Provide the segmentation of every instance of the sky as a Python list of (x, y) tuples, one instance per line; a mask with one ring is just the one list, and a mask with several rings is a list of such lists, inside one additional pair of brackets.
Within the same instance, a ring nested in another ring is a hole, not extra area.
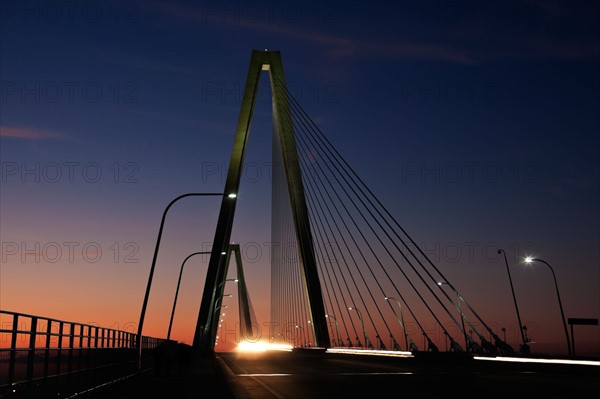
[[(600, 318), (600, 301), (600, 5), (590, 1), (302, 1), (19, 1), (1, 0), (0, 5), (0, 146), (1, 165), (0, 218), (0, 309), (136, 332), (162, 214), (169, 201), (186, 192), (222, 192), (251, 54), (254, 49), (280, 50), (289, 90), (386, 207), (473, 304), (497, 325), (514, 326), (516, 321), (506, 269), (497, 249), (506, 250), (521, 315), (539, 351), (564, 351), (564, 337), (552, 273), (541, 262), (526, 266), (521, 260), (528, 255), (548, 261), (555, 273), (566, 317)], [(271, 142), (271, 100), (267, 78), (261, 81), (231, 239), (241, 245), (248, 287), (260, 321), (268, 323)], [(144, 335), (165, 337), (182, 260), (191, 253), (210, 249), (220, 203), (220, 196), (184, 199), (168, 211), (144, 326)], [(173, 330), (173, 338), (191, 344), (208, 258), (200, 255), (186, 263)], [(598, 326), (575, 326), (576, 352), (600, 354), (600, 331)]]

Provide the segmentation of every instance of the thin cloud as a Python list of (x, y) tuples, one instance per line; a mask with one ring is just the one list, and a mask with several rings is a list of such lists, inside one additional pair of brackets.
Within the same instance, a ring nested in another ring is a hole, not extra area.
[(258, 30), (267, 31), (279, 35), (285, 35), (299, 40), (311, 42), (320, 45), (324, 45), (331, 48), (330, 55), (344, 57), (363, 55), (380, 57), (407, 58), (439, 60), (463, 63), (470, 63), (474, 60), (463, 52), (456, 51), (450, 48), (424, 43), (407, 42), (403, 43), (394, 42), (390, 43), (376, 43), (369, 41), (357, 40), (341, 36), (321, 33), (311, 32), (304, 30), (272, 25), (249, 23), (241, 23), (242, 26)]
[(350, 57), (362, 55), (367, 56), (440, 60), (462, 63), (470, 63), (474, 61), (469, 55), (464, 52), (433, 44), (414, 42), (399, 43), (395, 42), (381, 43), (356, 39), (349, 37), (306, 30), (293, 27), (266, 23), (262, 23), (242, 18), (224, 24), (218, 15), (175, 4), (149, 3), (163, 14), (167, 14), (180, 20), (186, 20), (198, 24), (224, 25), (268, 33), (277, 36), (286, 36), (301, 41), (328, 48), (330, 56), (339, 57)]
[[(496, 33), (507, 37), (491, 47), (481, 45), (481, 38), (490, 35), (494, 28), (485, 24), (486, 19), (470, 26), (459, 26), (463, 30), (475, 29), (470, 35), (471, 39), (456, 45), (414, 40), (403, 41), (393, 40), (381, 42), (304, 29), (298, 26), (269, 23), (240, 17), (227, 19), (216, 10), (211, 10), (178, 4), (148, 2), (148, 8), (181, 21), (187, 21), (197, 24), (226, 28), (231, 27), (267, 33), (277, 36), (290, 38), (320, 47), (326, 50), (328, 55), (335, 58), (371, 57), (434, 60), (465, 64), (492, 59), (533, 58), (584, 59), (597, 59), (600, 55), (600, 47), (595, 34), (580, 32), (579, 36), (563, 36), (567, 27), (587, 26), (591, 15), (597, 15), (597, 9), (594, 5), (587, 9), (580, 6), (570, 6), (570, 2), (561, 3), (536, 0), (528, 0), (524, 3), (533, 5), (532, 15), (538, 17), (544, 25), (541, 29), (545, 36), (538, 37), (540, 31), (533, 28), (519, 33), (520, 46), (514, 47), (514, 33), (509, 26), (505, 32)], [(513, 13), (526, 13), (520, 8), (516, 8)], [(491, 22), (497, 21), (492, 13)], [(491, 13), (493, 9), (483, 8)]]
[(40, 129), (28, 127), (8, 126), (0, 126), (0, 137), (5, 138), (10, 138), (31, 140), (42, 139), (62, 139), (67, 138), (65, 134), (58, 132), (44, 129)]

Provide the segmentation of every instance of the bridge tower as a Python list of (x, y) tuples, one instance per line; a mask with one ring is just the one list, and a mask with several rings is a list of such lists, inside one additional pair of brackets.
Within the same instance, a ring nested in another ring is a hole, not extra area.
[(253, 113), (258, 93), (259, 83), (263, 71), (269, 71), (274, 125), (279, 139), (289, 194), (291, 211), (298, 245), (298, 257), (309, 304), (309, 308), (316, 346), (329, 348), (330, 344), (321, 287), (317, 269), (312, 233), (310, 227), (304, 189), (301, 177), (297, 150), (290, 113), (281, 55), (279, 51), (267, 51), (253, 50), (251, 58), (232, 151), (218, 220), (212, 247), (193, 343), (194, 350), (200, 354), (208, 354), (215, 350), (213, 346), (218, 328), (218, 319), (211, 310), (222, 296), (227, 268), (227, 252), (230, 240), (237, 199)]

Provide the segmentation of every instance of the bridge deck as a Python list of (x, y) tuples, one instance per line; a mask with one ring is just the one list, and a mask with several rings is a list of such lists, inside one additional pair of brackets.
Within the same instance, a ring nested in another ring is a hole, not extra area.
[[(224, 399), (240, 398), (233, 394), (233, 385), (229, 383), (227, 375), (216, 356), (202, 360), (193, 366), (185, 364), (172, 364), (170, 368), (163, 367), (158, 371), (155, 364), (150, 363), (140, 372), (130, 370), (120, 375), (104, 375), (98, 378), (94, 378), (85, 373), (75, 376), (35, 382), (17, 384), (12, 387), (7, 387), (0, 391), (0, 399), (28, 399), (61, 398), (71, 399), (80, 398), (92, 399), (107, 398), (115, 399), (148, 398), (197, 398), (199, 393), (209, 394), (211, 398)], [(90, 370), (89, 373), (102, 374), (102, 370)]]
[(420, 394), (425, 397), (444, 396), (450, 392), (467, 390), (486, 394), (492, 392), (517, 398), (534, 396), (563, 397), (566, 390), (573, 396), (586, 397), (600, 389), (600, 369), (598, 359), (594, 359), (595, 366), (478, 361), (469, 356), (449, 353), (433, 354), (425, 353), (412, 358), (296, 352), (292, 353), (274, 351), (254, 354), (222, 353), (189, 367), (156, 370), (149, 369), (111, 383), (89, 389), (60, 394), (49, 388), (0, 397), (25, 399), (61, 397), (69, 399), (82, 398), (92, 399), (107, 398), (116, 399), (147, 398), (189, 398), (203, 396), (220, 399), (248, 399), (287, 398), (291, 399), (345, 397), (367, 397), (385, 391)]
[(209, 373), (201, 374), (197, 374), (162, 376), (157, 376), (151, 373), (146, 373), (131, 378), (125, 381), (113, 384), (104, 388), (99, 388), (93, 391), (83, 395), (77, 395), (80, 397), (93, 399), (100, 398), (122, 399), (141, 398), (178, 398), (182, 399), (191, 398), (198, 398), (201, 392), (212, 398), (225, 399), (231, 399), (235, 398), (228, 384), (219, 377)]
[(155, 369), (150, 369), (126, 379), (103, 387), (99, 387), (82, 395), (76, 396), (91, 399), (109, 398), (113, 399), (150, 398), (176, 398), (180, 399), (191, 398), (196, 398), (202, 393), (217, 399), (236, 399), (231, 385), (228, 383), (227, 376), (214, 358), (204, 360), (204, 364), (197, 365), (191, 369), (185, 369), (162, 370), (158, 373)]

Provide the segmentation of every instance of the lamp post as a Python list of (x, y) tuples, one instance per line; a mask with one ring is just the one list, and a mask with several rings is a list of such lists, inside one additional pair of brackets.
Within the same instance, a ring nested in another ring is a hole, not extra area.
[(171, 331), (172, 329), (172, 325), (178, 297), (178, 292), (179, 292), (182, 275), (183, 269), (188, 259), (189, 259), (193, 256), (201, 254), (209, 254), (212, 252), (194, 252), (186, 257), (182, 263), (180, 269), (180, 271), (176, 290), (169, 324), (167, 336), (167, 340), (170, 340)]
[(218, 287), (217, 292), (219, 291), (220, 287), (228, 281), (236, 282), (236, 283), (240, 280), (236, 279), (226, 279), (226, 280), (220, 283)]
[(546, 265), (551, 270), (553, 277), (559, 305), (563, 325), (567, 344), (569, 357), (571, 357), (572, 351), (568, 331), (565, 317), (561, 300), (558, 286), (555, 273), (553, 269), (549, 263), (541, 259), (529, 257), (526, 257), (524, 262), (529, 264), (535, 262), (540, 262)]
[[(228, 307), (228, 305), (222, 305), (215, 307), (215, 308), (213, 312), (214, 313), (212, 314), (217, 313), (217, 311), (220, 311), (220, 309)], [(222, 314), (223, 316), (226, 314)]]
[(226, 298), (230, 298), (234, 295), (232, 294), (223, 294), (220, 299), (219, 301), (215, 302), (215, 311), (222, 306), (221, 303), (223, 302), (223, 298), (228, 297)]
[[(224, 297), (232, 297), (232, 294), (223, 294), (215, 300), (215, 309), (219, 307), (220, 303), (221, 304)], [(219, 284), (217, 289), (216, 292), (221, 292), (220, 290), (223, 285), (228, 281), (238, 282), (238, 279), (226, 279)], [(221, 253), (221, 255), (225, 255), (227, 253)]]
[(223, 305), (222, 302), (222, 298), (225, 297), (232, 297), (232, 294), (225, 294), (221, 296), (221, 303), (215, 303), (215, 307), (213, 311), (213, 315), (219, 310), (222, 308), (225, 308), (229, 306), (227, 305)]
[(228, 307), (228, 305), (219, 305), (221, 306), (217, 306), (214, 311), (214, 313), (215, 313), (221, 309), (224, 308)]
[[(218, 307), (217, 305), (213, 311), (213, 316), (223, 308), (225, 308), (229, 306), (227, 305), (219, 305)], [(225, 313), (221, 313), (223, 314), (219, 314), (219, 319), (221, 316), (225, 316)], [(220, 321), (222, 321), (221, 319)], [(220, 324), (219, 325), (220, 327)]]
[(343, 342), (341, 339), (341, 335), (340, 335), (338, 323), (336, 318), (334, 317), (336, 316), (326, 314), (325, 317), (328, 318), (332, 318), (334, 321), (336, 329), (338, 342), (340, 346), (343, 346)]
[(369, 347), (371, 346), (365, 329), (364, 323), (360, 310), (354, 306), (353, 307), (349, 307), (349, 310), (354, 310), (356, 311), (358, 316), (361, 323), (362, 328), (365, 342), (365, 344), (368, 348)]
[(464, 319), (464, 314), (461, 309), (461, 301), (463, 300), (461, 296), (458, 292), (453, 285), (448, 282), (444, 281), (440, 282), (437, 282), (439, 283), (437, 284), (441, 286), (445, 284), (449, 286), (450, 286), (457, 296), (457, 307), (461, 317), (461, 322), (463, 334), (465, 338), (465, 347), (468, 352), (470, 347), (468, 337), (465, 326)]
[(520, 334), (522, 339), (522, 343), (520, 349), (521, 354), (529, 354), (530, 350), (523, 328), (516, 297), (509, 267), (506, 254), (503, 249), (499, 249), (497, 254), (503, 254), (510, 285), (516, 312), (519, 328)]
[[(301, 347), (303, 346), (305, 342), (304, 337), (304, 331), (303, 327), (299, 325), (295, 325), (295, 330), (296, 328), (298, 338), (296, 342), (296, 347)], [(300, 341), (302, 344), (301, 346), (299, 343)]]
[[(214, 318), (214, 314), (221, 310), (223, 308), (225, 308), (229, 306), (227, 305), (218, 305), (220, 306), (216, 306), (213, 312), (213, 316)], [(219, 337), (220, 336), (216, 335), (215, 346), (218, 345), (218, 341), (217, 343)], [(218, 327), (221, 327), (221, 322), (223, 322), (223, 319), (220, 319), (218, 323)], [(220, 312), (219, 317), (227, 315), (225, 313), (221, 313)], [(228, 296), (230, 296), (229, 294)]]
[(403, 316), (402, 307), (401, 303), (397, 298), (391, 297), (386, 296), (384, 299), (388, 301), (392, 300), (396, 301), (400, 309), (400, 319), (392, 307), (392, 310), (395, 316), (402, 328), (405, 338), (405, 344), (406, 350), (410, 350), (409, 348), (408, 339), (408, 335), (405, 326)]
[(186, 197), (195, 196), (223, 196), (223, 193), (186, 193), (174, 198), (166, 207), (163, 212), (156, 242), (152, 263), (149, 275), (146, 289), (141, 311), (140, 316), (140, 320), (138, 324), (137, 341), (136, 343), (138, 348), (138, 370), (140, 370), (142, 366), (141, 364), (142, 360), (142, 351), (143, 347), (142, 342), (142, 336), (144, 320), (152, 282), (162, 235), (165, 221), (167, 213), (174, 203)]
[[(221, 322), (224, 320), (219, 318), (222, 316), (223, 316), (227, 315), (224, 313), (220, 313), (220, 310), (224, 308), (228, 307), (228, 305), (218, 305), (220, 306), (216, 306), (213, 312), (213, 318), (216, 312), (219, 311), (219, 315), (218, 319), (220, 319), (218, 322), (218, 327), (221, 327)], [(218, 336), (216, 336), (216, 339), (218, 339)], [(216, 341), (215, 344), (216, 346)]]

